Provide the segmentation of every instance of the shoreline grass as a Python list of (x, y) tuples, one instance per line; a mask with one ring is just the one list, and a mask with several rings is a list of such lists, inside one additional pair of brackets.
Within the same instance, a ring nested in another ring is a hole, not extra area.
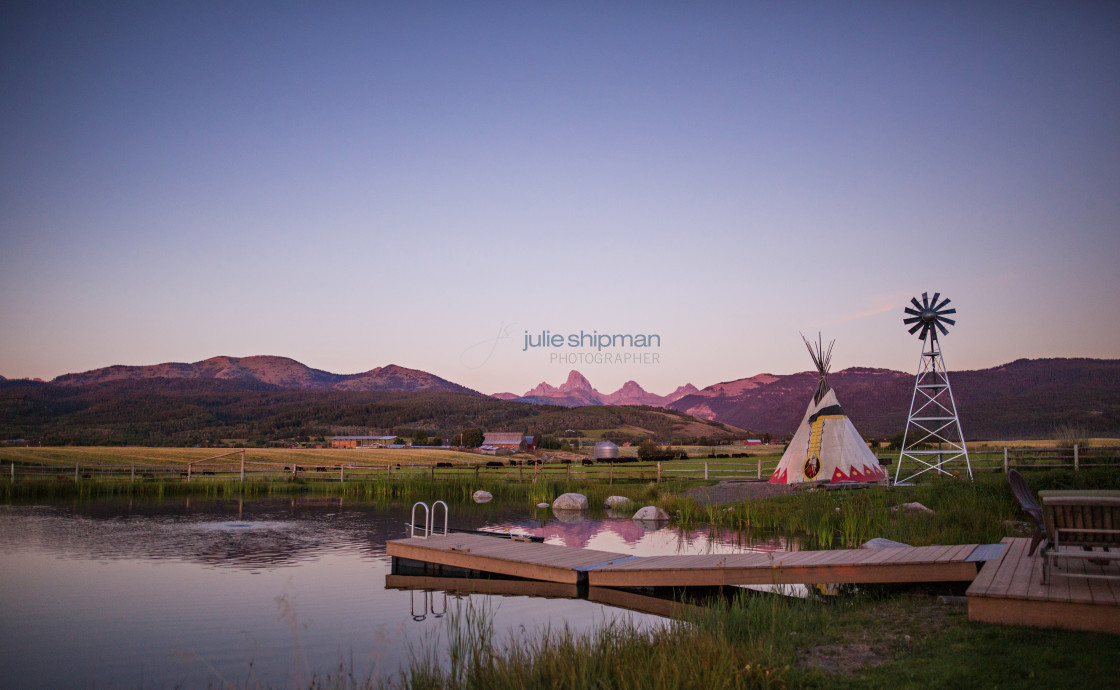
[(393, 677), (360, 687), (440, 688), (594, 688), (649, 689), (726, 687), (731, 688), (975, 688), (1110, 687), (1120, 655), (1114, 636), (1096, 633), (1009, 627), (969, 622), (964, 608), (939, 604), (933, 592), (887, 592), (873, 589), (837, 600), (801, 599), (747, 591), (690, 619), (672, 623), (662, 629), (644, 630), (629, 622), (616, 620), (588, 633), (575, 633), (565, 628), (507, 640), (496, 640), (486, 611), (474, 609), (468, 599), (448, 614), (446, 650), (424, 648), (415, 652), (411, 665)]

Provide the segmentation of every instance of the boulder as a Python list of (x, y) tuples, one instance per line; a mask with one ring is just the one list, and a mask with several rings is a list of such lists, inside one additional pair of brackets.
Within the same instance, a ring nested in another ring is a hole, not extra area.
[(564, 493), (553, 501), (552, 506), (553, 510), (585, 511), (589, 509), (589, 504), (588, 499), (584, 495), (577, 493)]
[(909, 513), (928, 514), (934, 514), (935, 511), (917, 502), (909, 502), (891, 508), (892, 513), (900, 511)]
[(654, 506), (647, 506), (638, 510), (633, 516), (633, 520), (641, 522), (666, 522), (670, 520), (670, 516), (661, 508)]
[(541, 502), (536, 505), (537, 508), (549, 508), (550, 504), (545, 502)]
[(479, 490), (474, 492), (472, 496), (473, 500), (477, 503), (485, 503), (491, 501), (493, 498), (493, 494), (483, 490)]
[(613, 508), (626, 505), (631, 502), (631, 499), (623, 496), (610, 496), (604, 500), (604, 507), (609, 508)]
[(873, 538), (863, 544), (858, 548), (865, 549), (892, 548), (910, 547), (910, 545), (903, 543), (883, 538)]

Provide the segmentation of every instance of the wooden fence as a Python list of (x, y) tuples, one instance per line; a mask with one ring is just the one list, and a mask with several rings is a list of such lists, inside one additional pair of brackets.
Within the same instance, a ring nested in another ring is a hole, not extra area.
[[(52, 465), (12, 462), (0, 470), (11, 481), (41, 480), (80, 481), (103, 480), (152, 481), (245, 480), (364, 481), (380, 479), (477, 479), (520, 481), (629, 481), (658, 482), (679, 479), (765, 481), (773, 474), (779, 459), (776, 455), (732, 460), (704, 458), (653, 462), (649, 461), (589, 464), (550, 462), (536, 465), (531, 461), (481, 461), (467, 464), (431, 463), (393, 463), (382, 465), (324, 464), (285, 464), (246, 460), (246, 451), (239, 450), (187, 463), (152, 465)], [(1021, 470), (1067, 468), (1078, 471), (1082, 468), (1120, 466), (1120, 447), (1079, 449), (1076, 445), (1073, 449), (1036, 448), (1006, 448), (969, 451), (973, 473), (1002, 472), (1011, 467)], [(890, 475), (898, 459), (898, 454), (879, 454), (879, 459)], [(948, 465), (963, 469), (963, 460)]]

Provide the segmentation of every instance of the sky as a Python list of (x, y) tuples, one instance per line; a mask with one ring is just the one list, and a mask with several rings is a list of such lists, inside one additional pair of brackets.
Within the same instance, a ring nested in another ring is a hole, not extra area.
[[(654, 392), (812, 367), (798, 333), (836, 340), (832, 369), (860, 366), (916, 371), (921, 344), (902, 327), (903, 306), (922, 291), (951, 297), (958, 322), (941, 341), (950, 370), (987, 368), (1025, 357), (1120, 357), (1120, 7), (1117, 3), (719, 3), (539, 3), (5, 2), (0, 21), (0, 376), (47, 378), (109, 365), (196, 361), (215, 356), (282, 355), (333, 373), (355, 373), (390, 364), (421, 369), (486, 393), (525, 390), (578, 369), (605, 393), (632, 379)], [(525, 332), (657, 335), (654, 347), (525, 348)], [(613, 357), (575, 364), (560, 357), (597, 352)]]

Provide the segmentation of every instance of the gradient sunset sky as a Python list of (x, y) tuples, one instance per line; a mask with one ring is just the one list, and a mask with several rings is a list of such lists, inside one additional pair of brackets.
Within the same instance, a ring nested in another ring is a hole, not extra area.
[[(797, 332), (837, 339), (833, 365), (915, 370), (920, 344), (901, 325), (903, 305), (915, 294), (940, 291), (959, 309), (957, 325), (943, 342), (950, 369), (986, 368), (1024, 357), (1120, 357), (1120, 7), (1118, 3), (541, 3), (5, 2), (0, 19), (0, 375), (45, 378), (98, 367), (274, 353), (341, 374), (393, 363), (421, 369), (484, 392), (523, 392), (544, 379), (557, 384), (575, 367), (605, 392), (632, 378), (656, 393), (765, 373), (793, 373), (811, 366)], [(657, 365), (558, 365), (543, 352), (522, 352), (524, 331), (659, 334)]]

